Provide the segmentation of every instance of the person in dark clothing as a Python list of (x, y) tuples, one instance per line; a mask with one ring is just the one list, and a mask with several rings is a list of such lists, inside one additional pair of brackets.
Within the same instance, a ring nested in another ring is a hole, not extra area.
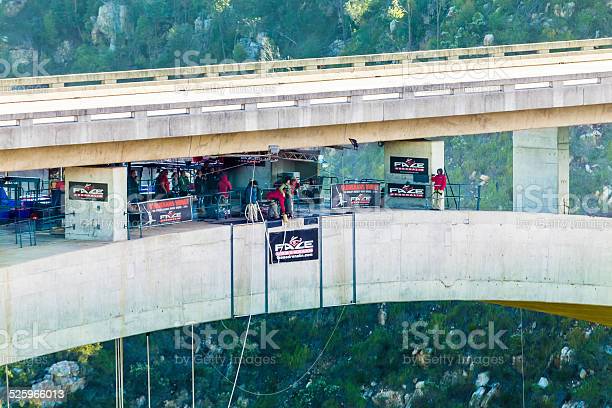
[(204, 204), (204, 197), (206, 194), (206, 179), (203, 173), (202, 169), (198, 169), (196, 175), (194, 182), (195, 192), (198, 202), (198, 207), (202, 207)]
[(130, 174), (127, 181), (127, 198), (129, 203), (135, 203), (141, 200), (139, 183), (137, 171), (135, 170), (131, 170)]
[(180, 197), (186, 196), (190, 194), (190, 181), (186, 173), (184, 170), (180, 172), (180, 176), (178, 178), (178, 193)]
[(259, 214), (258, 202), (260, 198), (260, 191), (256, 180), (251, 180), (245, 189), (243, 197), (243, 203), (244, 205), (246, 218), (251, 222), (254, 222), (258, 220), (258, 212)]

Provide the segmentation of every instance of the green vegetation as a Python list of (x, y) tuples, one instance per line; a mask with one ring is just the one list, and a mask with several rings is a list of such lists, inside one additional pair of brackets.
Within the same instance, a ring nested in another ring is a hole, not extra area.
[[(569, 397), (586, 402), (588, 407), (604, 407), (610, 403), (609, 383), (612, 358), (612, 334), (609, 329), (594, 324), (526, 311), (521, 315), (517, 309), (467, 302), (415, 303), (342, 307), (302, 312), (278, 314), (254, 318), (248, 343), (258, 346), (245, 352), (234, 403), (235, 407), (395, 407), (393, 400), (412, 401), (412, 407), (465, 407), (478, 387), (475, 383), (481, 373), (490, 377), (485, 388), (489, 392), (499, 383), (499, 391), (488, 404), (489, 408), (518, 407), (522, 405), (523, 368), (527, 407), (560, 406), (562, 400)], [(77, 376), (85, 380), (85, 387), (71, 394), (67, 407), (109, 407), (114, 405), (114, 342), (85, 347), (10, 366), (11, 385), (27, 387), (41, 380), (54, 362), (67, 360), (79, 362), (80, 369)], [(246, 318), (214, 323), (207, 327), (216, 331), (210, 337), (203, 334), (207, 325), (195, 325), (195, 387), (197, 407), (226, 407), (241, 350), (241, 344), (221, 335), (225, 329), (240, 335), (246, 328)], [(153, 333), (150, 338), (151, 356), (152, 407), (182, 407), (191, 405), (191, 327)], [(145, 335), (124, 339), (124, 378), (126, 407), (146, 407), (147, 381)], [(489, 324), (493, 324), (494, 332), (503, 331), (493, 349), (451, 348), (461, 340), (456, 334), (446, 342), (446, 334), (458, 329), (468, 334), (473, 330), (488, 330)], [(411, 324), (420, 321), (427, 325), (416, 329), (422, 333), (433, 329), (444, 330), (439, 342), (444, 349), (435, 346), (433, 334), (427, 346), (411, 332)], [(273, 342), (262, 347), (259, 333), (269, 333)], [(537, 385), (543, 376), (550, 383), (545, 389)]]
[(194, 51), (187, 59), (198, 63), (201, 59), (220, 61), (230, 59), (240, 61), (247, 59), (298, 58), (345, 54), (372, 53), (422, 49), (478, 46), (484, 44), (506, 44), (612, 36), (612, 6), (607, 0), (582, 0), (578, 2), (559, 0), (321, 0), (106, 0), (57, 0), (50, 2), (38, 0), (7, 0), (0, 5), (0, 52), (13, 59), (23, 57), (19, 50), (35, 50), (42, 60), (50, 57), (51, 61), (45, 68), (50, 74), (175, 66), (177, 54)]

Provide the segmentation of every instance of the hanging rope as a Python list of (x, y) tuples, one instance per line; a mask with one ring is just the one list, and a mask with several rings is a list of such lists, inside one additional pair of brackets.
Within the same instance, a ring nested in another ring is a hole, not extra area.
[(524, 363), (525, 359), (524, 354), (524, 334), (523, 317), (523, 311), (524, 310), (520, 309), (521, 333), (521, 363), (522, 385), (522, 404), (523, 408), (525, 408), (525, 382)]
[(115, 402), (116, 408), (119, 408), (119, 381), (118, 366), (117, 361), (118, 363), (118, 345), (117, 340), (116, 338), (114, 342), (115, 366)]
[(194, 326), (192, 323), (191, 328), (191, 351), (192, 373), (192, 408), (195, 408), (195, 343), (194, 330)]
[[(251, 256), (250, 287), (249, 292), (249, 314), (248, 318), (246, 331), (247, 335), (244, 336), (244, 340), (242, 346), (239, 362), (237, 368), (236, 375), (234, 379), (232, 389), (228, 403), (228, 408), (230, 408), (233, 399), (242, 364), (244, 353), (246, 347), (247, 339), (250, 328), (252, 317), (252, 309), (253, 287), (254, 256)], [(249, 220), (247, 217), (247, 223), (251, 223), (251, 242), (255, 242), (255, 224), (254, 220)], [(255, 162), (253, 162), (252, 172), (252, 176), (251, 180), (255, 180)], [(251, 196), (252, 194), (252, 188), (251, 190)], [(267, 234), (267, 227), (266, 232)]]
[(6, 389), (7, 407), (10, 408), (10, 393), (9, 376), (9, 372), (8, 365), (9, 364), (5, 365), (5, 375)]
[(147, 368), (147, 384), (148, 404), (148, 408), (151, 408), (151, 377), (150, 356), (150, 348), (149, 333), (146, 334), (146, 338)]
[[(333, 331), (328, 338), (323, 348), (313, 363), (309, 367), (307, 370), (288, 386), (280, 390), (270, 393), (266, 393), (254, 392), (247, 389), (240, 387), (236, 387), (241, 391), (247, 394), (259, 397), (273, 396), (278, 395), (292, 389), (307, 376), (318, 363), (319, 361), (325, 353), (328, 347), (338, 328), (346, 309), (346, 305), (344, 305), (334, 327)], [(231, 383), (235, 382), (224, 374), (213, 366), (219, 375), (223, 377), (227, 382)]]
[(123, 366), (123, 338), (118, 338), (120, 339), (115, 339), (115, 346), (116, 368), (115, 372), (116, 378), (116, 408), (124, 408), (124, 401)]

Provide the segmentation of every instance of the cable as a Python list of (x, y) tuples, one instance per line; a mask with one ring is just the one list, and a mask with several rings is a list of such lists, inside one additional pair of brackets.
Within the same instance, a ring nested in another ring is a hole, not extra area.
[(522, 385), (522, 404), (523, 408), (525, 408), (525, 383), (524, 362), (525, 361), (524, 354), (524, 337), (523, 332), (524, 334), (523, 315), (523, 311), (524, 310), (520, 309), (521, 331), (521, 363)]
[[(247, 339), (252, 319), (252, 309), (253, 287), (254, 256), (251, 256), (251, 265), (249, 297), (249, 315), (247, 323), (247, 326), (242, 347), (239, 361), (228, 404), (228, 408), (230, 408), (233, 399), (242, 364), (244, 353), (246, 347)], [(251, 230), (251, 242), (254, 242), (255, 238), (255, 223), (253, 220)], [(252, 179), (251, 177), (252, 182), (255, 178), (255, 162), (253, 162)], [(253, 184), (251, 184), (251, 189), (250, 193), (252, 197)], [(249, 221), (247, 218), (247, 224)], [(267, 234), (267, 227), (266, 232)]]
[[(254, 392), (241, 387), (236, 387), (241, 391), (248, 394), (256, 396), (274, 396), (280, 394), (289, 390), (295, 387), (300, 381), (304, 379), (317, 364), (327, 349), (334, 335), (338, 328), (344, 314), (347, 305), (344, 305), (332, 332), (326, 342), (325, 345), (315, 360), (303, 374), (297, 379), (288, 386), (281, 390), (270, 393), (264, 393)], [(231, 383), (232, 380), (215, 368), (216, 371), (227, 381)]]
[[(7, 400), (7, 407), (10, 408), (10, 394), (9, 375), (8, 365), (9, 364), (5, 365), (5, 376), (6, 388), (7, 396), (6, 394)], [(8, 364), (8, 359), (7, 362)]]
[(195, 343), (194, 330), (194, 326), (192, 323), (191, 328), (191, 349), (192, 371), (192, 408), (195, 408)]
[(151, 383), (150, 356), (150, 348), (149, 337), (149, 333), (147, 333), (146, 336), (146, 341), (147, 363), (147, 384), (148, 404), (148, 408), (151, 408)]

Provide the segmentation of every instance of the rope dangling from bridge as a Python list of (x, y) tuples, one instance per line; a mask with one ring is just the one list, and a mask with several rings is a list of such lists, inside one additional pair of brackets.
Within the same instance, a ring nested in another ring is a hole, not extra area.
[(8, 365), (9, 364), (5, 365), (5, 376), (6, 388), (7, 408), (10, 408), (10, 394), (9, 375), (9, 370)]
[(520, 313), (521, 341), (521, 363), (522, 385), (522, 407), (525, 408), (525, 382), (524, 363), (525, 359), (524, 354), (524, 333), (523, 312), (523, 308), (519, 309)]
[[(242, 346), (240, 357), (238, 364), (236, 373), (227, 407), (230, 408), (231, 406), (241, 368), (249, 331), (252, 319), (252, 309), (253, 287), (254, 258), (254, 257), (250, 255), (251, 263), (250, 279), (249, 298), (249, 314), (244, 339)], [(255, 220), (247, 218), (247, 223), (250, 223), (252, 225), (251, 230), (251, 242), (254, 242), (255, 238)], [(252, 171), (252, 176), (251, 180), (255, 180), (255, 162), (253, 162)], [(252, 189), (250, 193), (252, 196)], [(267, 227), (266, 232), (267, 234)]]
[(195, 408), (195, 341), (194, 326), (195, 325), (191, 324), (191, 355), (192, 383), (192, 408)]
[(148, 408), (151, 408), (151, 375), (150, 354), (150, 338), (149, 340), (150, 335), (148, 332), (146, 335), (146, 348), (147, 370), (147, 396)]
[(124, 395), (123, 356), (123, 340), (123, 338), (115, 339), (115, 362), (116, 368), (115, 372), (116, 378), (116, 388), (115, 392), (116, 396), (116, 408), (124, 408)]

